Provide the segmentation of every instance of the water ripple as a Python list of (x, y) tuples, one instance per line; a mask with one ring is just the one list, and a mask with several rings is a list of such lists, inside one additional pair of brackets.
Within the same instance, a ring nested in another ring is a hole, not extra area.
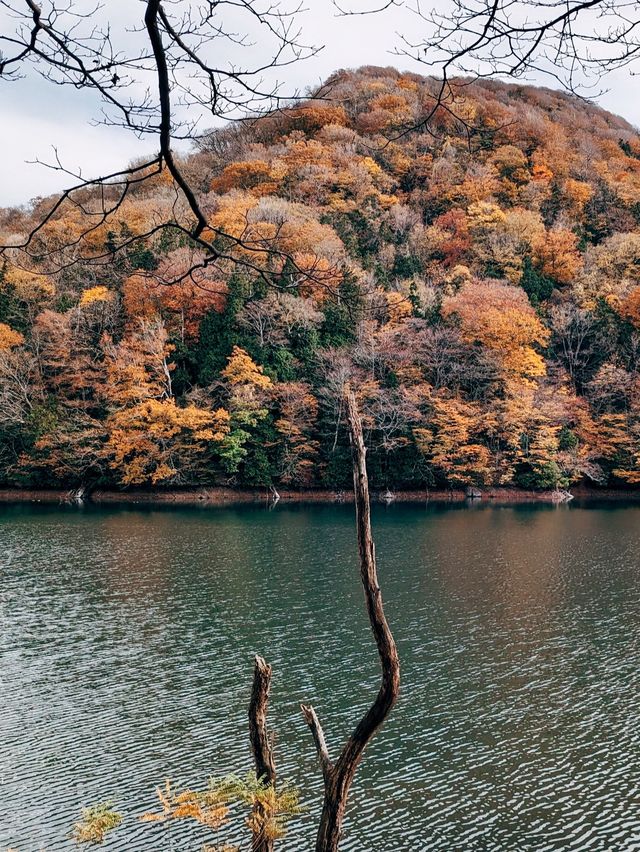
[[(0, 658), (0, 849), (70, 851), (69, 828), (82, 805), (113, 797), (127, 817), (105, 850), (196, 852), (206, 833), (141, 825), (135, 816), (154, 805), (153, 787), (165, 778), (196, 785), (211, 775), (249, 769), (246, 710), (253, 652), (264, 653), (276, 669), (271, 708), (280, 774), (298, 783), (310, 811), (297, 821), (280, 848), (294, 852), (311, 849), (321, 792), (319, 772), (298, 705), (301, 700), (313, 702), (336, 748), (377, 689), (377, 665), (362, 607), (350, 507), (188, 510), (0, 508)], [(634, 508), (600, 509), (528, 507), (441, 511), (397, 506), (376, 511), (375, 523), (384, 594), (403, 660), (403, 690), (399, 705), (358, 771), (346, 827), (343, 852), (623, 852), (640, 849), (640, 651), (637, 618), (640, 601), (640, 511)]]

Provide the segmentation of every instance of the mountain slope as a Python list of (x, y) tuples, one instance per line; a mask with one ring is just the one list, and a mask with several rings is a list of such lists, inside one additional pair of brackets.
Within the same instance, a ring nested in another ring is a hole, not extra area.
[[(198, 249), (167, 233), (136, 241), (104, 265), (91, 260), (122, 234), (135, 237), (175, 210), (175, 189), (163, 174), (137, 188), (107, 224), (66, 249), (83, 227), (82, 210), (64, 205), (41, 234), (42, 253), (60, 246), (74, 258), (57, 273), (40, 264), (25, 270), (16, 257), (4, 263), (0, 285), (0, 477), (6, 484), (35, 485), (107, 484), (163, 486), (181, 484), (347, 486), (351, 476), (340, 400), (346, 381), (356, 388), (367, 429), (372, 481), (377, 488), (500, 484), (550, 488), (585, 480), (622, 487), (640, 480), (640, 139), (630, 124), (588, 103), (548, 90), (489, 82), (461, 85), (456, 103), (439, 107), (425, 127), (420, 122), (432, 109), (435, 81), (382, 67), (336, 72), (322, 89), (323, 98), (207, 135), (183, 166), (202, 194), (210, 225), (251, 244), (269, 245), (281, 255), (246, 253), (245, 263), (222, 260), (190, 276), (185, 274), (199, 258)], [(0, 229), (18, 236), (48, 207), (45, 199), (28, 210), (3, 210)]]

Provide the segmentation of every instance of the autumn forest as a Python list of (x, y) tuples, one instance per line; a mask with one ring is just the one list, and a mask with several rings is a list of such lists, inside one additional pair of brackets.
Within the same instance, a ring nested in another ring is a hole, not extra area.
[[(486, 81), (460, 86), (455, 103), (438, 108), (425, 126), (419, 122), (436, 82), (382, 67), (334, 73), (315, 98), (208, 133), (181, 162), (182, 170), (200, 191), (211, 231), (218, 234), (219, 262), (202, 265), (197, 244), (153, 224), (172, 215), (177, 193), (166, 169), (133, 186), (110, 219), (87, 230), (86, 211), (99, 202), (90, 188), (81, 202), (62, 203), (37, 232), (28, 263), (20, 252), (5, 252), (0, 269), (0, 480), (5, 487), (230, 487), (349, 488), (352, 475), (343, 399), (347, 384), (355, 391), (364, 426), (371, 483), (377, 490), (506, 486), (556, 490), (576, 483), (627, 489), (640, 481), (640, 139), (631, 125), (591, 104), (558, 92)], [(28, 207), (0, 210), (1, 242), (18, 245), (52, 206), (46, 197)]]

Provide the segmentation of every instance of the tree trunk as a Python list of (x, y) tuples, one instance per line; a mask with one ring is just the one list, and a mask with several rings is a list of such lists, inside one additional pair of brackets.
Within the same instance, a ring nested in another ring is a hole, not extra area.
[(361, 422), (353, 392), (347, 389), (346, 408), (352, 448), (356, 517), (361, 576), (368, 616), (378, 651), (382, 672), (382, 681), (376, 698), (351, 735), (335, 763), (330, 760), (323, 731), (313, 707), (302, 705), (302, 712), (313, 736), (324, 777), (324, 803), (315, 848), (316, 852), (337, 852), (341, 838), (343, 821), (350, 787), (366, 746), (390, 713), (397, 699), (400, 685), (400, 672), (397, 648), (385, 617), (381, 592), (378, 583), (374, 544), (371, 530), (370, 503), (366, 465), (366, 455)]
[[(272, 743), (272, 738), (268, 731), (266, 721), (270, 685), (272, 674), (272, 667), (261, 657), (256, 655), (255, 660), (253, 684), (249, 710), (249, 730), (251, 746), (254, 760), (257, 778), (264, 783), (275, 786), (276, 780), (276, 774)], [(252, 852), (273, 852), (274, 840), (264, 836), (264, 832), (258, 829), (254, 831), (252, 839)], [(263, 826), (266, 817), (260, 804), (256, 803), (254, 810), (257, 826)]]

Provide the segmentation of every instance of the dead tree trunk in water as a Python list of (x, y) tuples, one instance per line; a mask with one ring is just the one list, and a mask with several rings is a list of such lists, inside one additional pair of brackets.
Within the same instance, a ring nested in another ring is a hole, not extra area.
[(361, 422), (353, 392), (346, 393), (346, 410), (352, 450), (357, 530), (361, 577), (369, 619), (378, 651), (382, 672), (382, 680), (378, 694), (346, 743), (335, 763), (331, 761), (322, 728), (313, 707), (302, 705), (302, 711), (313, 736), (324, 778), (324, 804), (315, 848), (316, 852), (334, 852), (338, 849), (349, 790), (366, 746), (390, 713), (397, 699), (400, 685), (400, 672), (397, 648), (384, 613), (382, 597), (378, 583), (374, 544), (371, 530), (370, 503), (366, 465), (366, 455)]
[[(272, 668), (261, 656), (255, 656), (254, 676), (249, 711), (249, 730), (251, 746), (254, 759), (257, 778), (265, 783), (275, 786), (276, 780), (275, 763), (273, 753), (272, 738), (267, 729), (266, 718), (270, 686), (272, 674)], [(274, 844), (273, 839), (266, 837), (262, 830), (255, 831), (252, 840), (252, 852), (273, 852)], [(255, 804), (256, 826), (264, 826), (265, 815), (260, 804)]]

